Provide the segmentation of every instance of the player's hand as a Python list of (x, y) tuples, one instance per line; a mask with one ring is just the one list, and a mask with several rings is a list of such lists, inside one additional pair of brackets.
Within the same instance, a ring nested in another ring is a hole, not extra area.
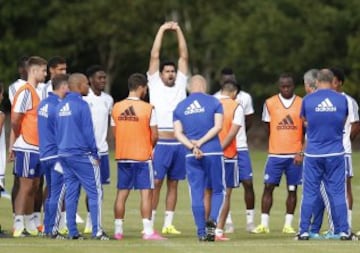
[(8, 162), (13, 162), (15, 160), (15, 156), (14, 151), (10, 150), (8, 154), (7, 161)]
[(301, 165), (303, 161), (304, 154), (301, 152), (300, 153), (296, 153), (295, 157), (294, 158), (294, 164), (299, 165)]
[(173, 29), (172, 28), (173, 23), (171, 20), (170, 22), (166, 22), (162, 25), (161, 25), (160, 29), (164, 31), (169, 30)]
[(172, 22), (172, 24), (171, 29), (176, 31), (177, 30), (180, 28), (177, 22)]
[(193, 155), (194, 155), (196, 159), (201, 159), (203, 156), (203, 152), (196, 146), (194, 146), (193, 150), (192, 148)]

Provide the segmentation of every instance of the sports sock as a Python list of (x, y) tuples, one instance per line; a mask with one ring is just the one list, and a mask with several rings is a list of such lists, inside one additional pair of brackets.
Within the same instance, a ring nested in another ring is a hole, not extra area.
[(155, 222), (156, 210), (152, 210), (151, 222), (153, 227), (154, 227)]
[(123, 224), (124, 220), (122, 219), (115, 219), (114, 224), (114, 234), (123, 234)]
[(86, 220), (86, 223), (85, 228), (90, 229), (92, 229), (92, 222), (90, 212), (88, 212)]
[(167, 227), (171, 225), (172, 225), (174, 214), (174, 212), (172, 211), (165, 211), (164, 226), (162, 227)]
[(226, 221), (225, 223), (228, 224), (232, 224), (233, 223), (232, 218), (230, 210), (227, 216)]
[(262, 213), (261, 216), (261, 225), (263, 225), (263, 226), (268, 228), (269, 226), (269, 214)]
[(246, 222), (247, 224), (254, 223), (254, 213), (255, 213), (254, 209), (247, 209), (246, 212)]
[(145, 235), (150, 235), (154, 233), (154, 232), (151, 220), (147, 219), (142, 219), (143, 226), (143, 230)]
[(292, 214), (286, 214), (285, 217), (285, 222), (284, 226), (288, 226), (291, 227), (292, 225), (292, 223), (294, 215)]

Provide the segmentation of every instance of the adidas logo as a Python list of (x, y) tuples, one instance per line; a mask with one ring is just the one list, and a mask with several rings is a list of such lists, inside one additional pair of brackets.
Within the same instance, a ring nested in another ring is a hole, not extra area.
[(118, 120), (136, 121), (140, 120), (139, 119), (135, 112), (134, 108), (135, 107), (131, 106), (129, 107), (123, 112), (122, 112), (118, 118)]
[(287, 115), (286, 117), (281, 120), (278, 124), (277, 129), (280, 130), (296, 130), (297, 128), (298, 127), (294, 125), (294, 122), (290, 115)]
[(67, 103), (60, 109), (59, 114), (60, 118), (62, 116), (67, 116), (71, 115), (71, 113), (70, 108), (68, 103)]
[(48, 118), (48, 104), (45, 104), (44, 106), (39, 109), (38, 114), (40, 116)]
[(324, 99), (319, 105), (318, 103), (318, 105), (315, 109), (316, 112), (335, 112), (337, 110), (335, 106), (332, 103), (329, 98)]
[(186, 115), (197, 113), (201, 113), (205, 112), (205, 108), (201, 106), (199, 102), (197, 100), (193, 101), (190, 105), (191, 106), (188, 106), (184, 113)]

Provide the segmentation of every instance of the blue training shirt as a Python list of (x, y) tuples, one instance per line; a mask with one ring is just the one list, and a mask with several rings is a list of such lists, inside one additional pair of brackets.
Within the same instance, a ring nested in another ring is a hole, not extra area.
[(57, 125), (56, 129), (57, 135), (58, 152), (59, 156), (87, 155), (91, 155), (98, 159), (98, 155), (90, 109), (88, 103), (82, 99), (82, 97), (79, 93), (69, 92), (62, 101), (58, 104), (57, 109), (56, 121)]
[[(209, 95), (202, 93), (192, 93), (185, 99), (179, 103), (173, 113), (173, 120), (174, 122), (178, 120), (181, 122), (183, 128), (183, 132), (189, 140), (197, 140), (204, 136), (214, 125), (214, 116), (217, 112), (223, 114), (223, 108), (219, 100)], [(218, 136), (217, 134), (216, 136), (207, 142), (202, 145), (201, 149), (204, 153), (217, 152), (222, 152), (222, 150)]]
[(49, 92), (49, 96), (45, 99), (41, 101), (38, 107), (38, 123), (39, 145), (39, 154), (41, 160), (45, 160), (49, 159), (56, 158), (58, 151), (56, 141), (56, 134), (55, 136), (56, 131), (55, 127), (56, 115), (56, 108), (58, 104), (61, 100), (55, 93)]
[(301, 116), (304, 117), (307, 122), (307, 143), (305, 153), (308, 155), (316, 155), (326, 156), (339, 155), (344, 153), (343, 140), (343, 135), (344, 125), (348, 112), (347, 100), (345, 96), (330, 89), (320, 89), (304, 97), (301, 110)]

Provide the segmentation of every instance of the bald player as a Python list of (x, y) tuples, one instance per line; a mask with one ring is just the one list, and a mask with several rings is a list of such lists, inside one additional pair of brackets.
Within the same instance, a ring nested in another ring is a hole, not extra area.
[(69, 76), (69, 87), (70, 91), (57, 107), (57, 113), (56, 117), (57, 125), (57, 140), (59, 160), (63, 169), (66, 192), (65, 197), (67, 217), (67, 223), (69, 231), (69, 239), (82, 239), (76, 225), (76, 213), (78, 201), (80, 193), (80, 185), (84, 188), (89, 200), (89, 206), (92, 222), (92, 235), (93, 239), (102, 240), (109, 240), (109, 238), (102, 229), (101, 224), (102, 189), (100, 178), (99, 157), (95, 139), (90, 109), (88, 103), (82, 99), (82, 95), (87, 95), (89, 90), (88, 80), (84, 74), (76, 73)]
[[(197, 228), (197, 235), (200, 241), (215, 241), (215, 228), (221, 211), (225, 196), (225, 185), (223, 177), (224, 169), (223, 153), (218, 134), (222, 130), (223, 114), (223, 108), (220, 102), (212, 96), (205, 94), (207, 87), (206, 81), (201, 75), (195, 75), (190, 79), (189, 84), (190, 95), (178, 104), (173, 114), (174, 128), (176, 138), (185, 146), (187, 150), (185, 166), (189, 184), (192, 204), (192, 210)], [(212, 191), (210, 213), (209, 219), (205, 221), (204, 190), (206, 186)]]

